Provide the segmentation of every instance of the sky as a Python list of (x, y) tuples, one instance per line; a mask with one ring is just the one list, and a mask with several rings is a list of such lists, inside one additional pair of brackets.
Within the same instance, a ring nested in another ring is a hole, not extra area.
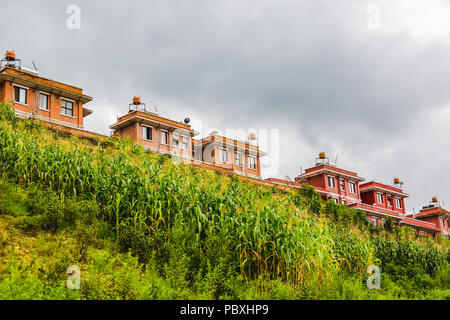
[(263, 161), (263, 177), (296, 177), (303, 170), (313, 165), (318, 153), (324, 151), (339, 166), (356, 172), (364, 178), (390, 184), (395, 176), (404, 182), (403, 189), (411, 196), (406, 202), (408, 212), (417, 211), (434, 196), (450, 205), (450, 151), (448, 140), (450, 130), (450, 1), (392, 0), (381, 1), (349, 0), (294, 0), (205, 0), (57, 1), (0, 0), (1, 20), (0, 52), (14, 49), (25, 67), (31, 68), (34, 61), (41, 75), (82, 88), (94, 100), (85, 106), (95, 112), (85, 119), (85, 129), (110, 135), (108, 127), (127, 111), (133, 96), (140, 96), (150, 110), (155, 104), (160, 115), (181, 121), (188, 116), (194, 129), (204, 136), (215, 129), (225, 134), (228, 130), (255, 131), (268, 155)]

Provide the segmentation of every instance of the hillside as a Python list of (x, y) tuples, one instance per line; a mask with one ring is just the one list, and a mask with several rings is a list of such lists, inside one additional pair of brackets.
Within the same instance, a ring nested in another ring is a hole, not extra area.
[[(17, 119), (8, 105), (0, 105), (0, 268), (0, 299), (427, 299), (450, 299), (450, 245), (447, 239), (418, 238), (409, 228), (399, 229), (388, 221), (383, 229), (369, 226), (364, 214), (330, 202), (324, 203), (312, 188), (305, 186), (301, 190), (285, 193), (273, 188), (256, 186), (235, 178), (172, 161), (171, 157), (145, 152), (142, 147), (125, 140), (113, 139), (90, 140), (50, 130), (37, 121)], [(382, 268), (381, 290), (367, 290), (367, 267), (375, 264)], [(81, 269), (81, 290), (66, 289), (67, 267), (75, 265)]]

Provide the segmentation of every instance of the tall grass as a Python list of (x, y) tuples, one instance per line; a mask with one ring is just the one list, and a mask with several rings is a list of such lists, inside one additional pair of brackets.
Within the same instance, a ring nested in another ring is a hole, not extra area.
[[(351, 211), (345, 207), (323, 202), (313, 189), (305, 187), (297, 193), (282, 193), (274, 189), (252, 185), (234, 178), (173, 162), (166, 156), (146, 153), (143, 148), (126, 140), (101, 138), (97, 144), (75, 137), (67, 138), (45, 128), (37, 122), (18, 120), (9, 106), (0, 104), (0, 174), (23, 186), (38, 186), (55, 194), (61, 203), (73, 198), (95, 204), (95, 214), (107, 227), (109, 232), (122, 250), (132, 252), (143, 263), (154, 262), (158, 270), (174, 281), (173, 286), (194, 285), (199, 277), (205, 277), (215, 284), (217, 297), (227, 293), (223, 283), (228, 279), (238, 278), (247, 283), (256, 283), (263, 292), (272, 281), (279, 281), (306, 292), (325, 290), (338, 280), (341, 273), (351, 274), (361, 280), (368, 264), (408, 258), (409, 251), (396, 242), (392, 247), (384, 239), (374, 242), (352, 225), (364, 225), (364, 213)], [(431, 274), (444, 264), (446, 251), (436, 250), (436, 254), (426, 253), (420, 259)], [(56, 231), (58, 224), (51, 224)], [(414, 251), (412, 255), (421, 255)]]

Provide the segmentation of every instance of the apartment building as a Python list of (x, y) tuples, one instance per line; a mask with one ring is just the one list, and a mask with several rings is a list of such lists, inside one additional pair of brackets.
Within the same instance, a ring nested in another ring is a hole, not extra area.
[(11, 104), (14, 108), (17, 116), (25, 118), (36, 118), (41, 120), (48, 126), (72, 133), (76, 133), (80, 135), (89, 136), (96, 135), (85, 130), (83, 123), (84, 118), (92, 114), (93, 111), (83, 106), (93, 99), (83, 93), (83, 89), (40, 76), (38, 72), (22, 67), (21, 59), (18, 59), (14, 51), (7, 51), (5, 57), (0, 62), (0, 102)]
[(143, 145), (145, 149), (164, 154), (169, 154), (191, 160), (193, 151), (192, 147), (193, 143), (192, 138), (199, 133), (193, 130), (189, 124), (189, 119), (185, 119), (184, 123), (159, 116), (157, 113), (148, 111), (145, 103), (142, 102), (140, 97), (134, 97), (133, 102), (129, 105), (129, 109), (128, 113), (117, 118), (117, 122), (109, 127), (113, 132), (113, 136), (117, 136), (123, 138), (128, 138), (137, 143)]
[(250, 134), (249, 141), (243, 141), (231, 138), (224, 137), (218, 134), (218, 132), (214, 131), (210, 135), (199, 140), (193, 140), (194, 152), (193, 154), (195, 161), (213, 165), (219, 168), (225, 169), (236, 174), (259, 178), (261, 175), (261, 157), (267, 155), (267, 153), (261, 151), (255, 142), (257, 139), (255, 134)]
[(316, 160), (315, 167), (307, 168), (304, 173), (295, 178), (295, 182), (298, 184), (306, 183), (315, 187), (325, 201), (331, 200), (339, 204), (346, 204), (348, 205), (361, 202), (360, 191), (360, 183), (365, 179), (358, 176), (357, 173), (344, 169), (336, 167), (335, 165), (331, 164), (325, 153), (321, 152)]
[(448, 237), (450, 230), (450, 212), (443, 208), (437, 198), (438, 197), (433, 197), (432, 201), (426, 206), (421, 209), (418, 214), (408, 218), (404, 223), (408, 224), (413, 226), (414, 223), (418, 224), (419, 234), (423, 235), (426, 234), (430, 235), (441, 234)]
[(427, 206), (423, 207), (419, 214), (412, 216), (406, 215), (405, 200), (410, 196), (402, 191), (403, 184), (399, 178), (394, 178), (392, 185), (374, 181), (366, 182), (354, 172), (340, 168), (335, 165), (331, 164), (325, 153), (321, 152), (316, 160), (315, 166), (308, 168), (293, 181), (271, 178), (265, 180), (278, 185), (283, 185), (298, 188), (305, 183), (314, 187), (325, 201), (331, 200), (338, 204), (346, 205), (351, 209), (358, 209), (365, 212), (367, 218), (373, 226), (381, 227), (388, 216), (393, 222), (401, 226), (406, 225), (412, 227), (420, 235), (427, 235), (436, 236), (438, 233), (448, 237), (450, 222), (450, 213), (441, 207), (436, 198)]

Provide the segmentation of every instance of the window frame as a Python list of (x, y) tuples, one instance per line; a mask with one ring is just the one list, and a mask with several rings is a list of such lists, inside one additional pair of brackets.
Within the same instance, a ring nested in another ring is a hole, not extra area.
[(374, 227), (378, 227), (378, 218), (376, 217), (372, 217), (372, 226)]
[[(60, 115), (67, 117), (74, 118), (75, 118), (74, 113), (74, 107), (75, 101), (73, 100), (61, 97), (60, 99), (61, 101), (60, 106), (61, 104), (61, 110)], [(72, 105), (71, 113), (73, 114), (69, 115), (63, 112), (63, 109), (66, 110), (71, 110), (66, 107), (63, 108), (63, 103), (64, 101), (66, 104), (69, 103)]]
[[(328, 187), (334, 189), (336, 188), (335, 179), (335, 177), (333, 176), (327, 176), (328, 178)], [(332, 184), (330, 184), (330, 181), (332, 181)]]
[(400, 198), (396, 197), (395, 200), (396, 208), (402, 209), (402, 202)]
[(345, 186), (345, 180), (341, 179), (340, 180), (339, 182), (340, 188), (341, 191), (346, 191)]
[[(179, 148), (180, 142), (180, 134), (176, 133), (172, 133), (172, 147), (177, 148)], [(176, 145), (175, 143), (176, 140)]]
[[(166, 130), (162, 130), (161, 128), (160, 133), (160, 144), (168, 146), (169, 144), (169, 132)], [(165, 143), (162, 142), (163, 132), (166, 138), (165, 141)]]
[[(242, 152), (237, 152), (239, 151), (235, 152), (235, 165), (241, 167), (243, 166), (243, 156)], [(237, 161), (238, 160), (240, 161)]]
[[(219, 161), (223, 163), (228, 163), (226, 164), (230, 163), (227, 161), (229, 160), (228, 157), (228, 150), (225, 148), (220, 148), (219, 146)], [(225, 155), (225, 160), (223, 159), (223, 155)]]
[[(39, 96), (39, 109), (45, 111), (50, 111), (50, 107), (49, 109), (50, 103), (49, 105), (50, 98), (50, 94), (46, 92), (42, 91), (40, 91), (38, 92)], [(47, 99), (46, 100), (47, 103), (45, 108), (42, 107), (42, 103), (41, 96), (46, 96)]]
[(356, 183), (352, 182), (349, 182), (349, 189), (350, 193), (354, 194), (358, 193), (356, 191)]
[[(151, 126), (145, 125), (141, 125), (141, 139), (147, 141), (153, 141), (153, 127)], [(149, 139), (146, 137), (144, 137), (144, 127), (148, 133), (148, 130), (150, 130), (150, 135), (151, 139)]]
[(377, 203), (380, 204), (384, 204), (383, 193), (377, 192)]
[[(14, 103), (23, 105), (28, 106), (28, 92), (29, 88), (27, 87), (15, 84), (13, 84), (13, 85)], [(20, 100), (20, 90), (24, 90), (25, 92), (25, 102), (18, 101)], [(16, 89), (19, 89), (19, 100), (16, 100)]]
[[(247, 165), (248, 169), (255, 170), (257, 170), (257, 160), (256, 156), (248, 155), (247, 158)], [(251, 167), (252, 161), (250, 161), (250, 159), (254, 159), (253, 164), (254, 164), (254, 168), (252, 165)]]
[[(184, 135), (180, 135), (181, 141), (181, 149), (184, 150), (189, 150), (189, 137)], [(184, 143), (186, 143), (186, 147), (184, 147)]]

